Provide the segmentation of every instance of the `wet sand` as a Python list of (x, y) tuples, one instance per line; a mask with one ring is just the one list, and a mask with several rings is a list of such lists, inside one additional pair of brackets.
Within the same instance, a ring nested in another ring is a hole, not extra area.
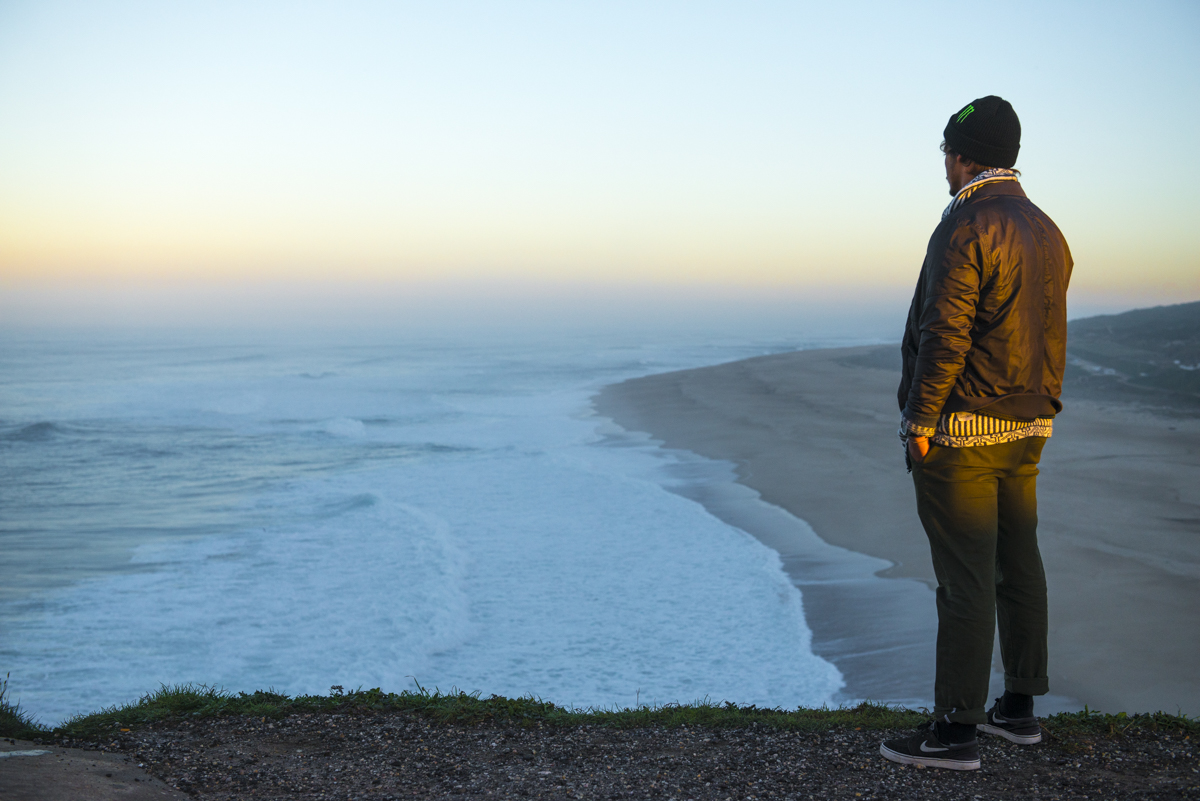
[[(802, 589), (815, 651), (835, 663), (847, 678), (846, 697), (911, 702), (931, 697), (935, 615), (928, 545), (916, 515), (912, 488), (897, 437), (898, 347), (889, 345), (771, 355), (718, 366), (638, 378), (605, 388), (596, 398), (596, 410), (627, 430), (647, 432), (666, 446), (733, 463), (742, 490), (693, 490), (693, 496), (721, 518), (750, 532), (780, 552), (790, 576)], [(1045, 449), (1039, 486), (1040, 539), (1050, 587), (1051, 696), (1038, 707), (1044, 713), (1086, 705), (1106, 711), (1200, 713), (1200, 425), (1195, 416), (1154, 414), (1125, 401), (1072, 397), (1068, 388), (1053, 437)], [(809, 541), (806, 522), (820, 539)]]

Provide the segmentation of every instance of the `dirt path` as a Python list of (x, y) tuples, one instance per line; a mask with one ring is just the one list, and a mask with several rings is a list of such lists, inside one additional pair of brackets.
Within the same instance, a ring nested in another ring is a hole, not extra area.
[(152, 776), (135, 762), (135, 757), (125, 753), (107, 753), (6, 739), (0, 741), (0, 801), (178, 801), (189, 798), (186, 794), (172, 788)]

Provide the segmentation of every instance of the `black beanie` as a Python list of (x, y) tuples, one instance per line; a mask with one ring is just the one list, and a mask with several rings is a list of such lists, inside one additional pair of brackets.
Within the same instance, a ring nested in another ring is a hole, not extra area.
[(987, 96), (973, 101), (951, 117), (944, 131), (944, 139), (949, 149), (983, 166), (1011, 168), (1016, 162), (1020, 145), (1021, 128), (1019, 120), (1010, 103), (997, 96)]

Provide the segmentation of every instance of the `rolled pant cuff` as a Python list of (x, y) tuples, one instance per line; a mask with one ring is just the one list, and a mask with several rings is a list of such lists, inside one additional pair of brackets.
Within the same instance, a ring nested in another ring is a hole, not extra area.
[(1048, 684), (1048, 678), (1044, 677), (1036, 678), (1024, 678), (1014, 677), (1005, 675), (1005, 689), (1010, 692), (1020, 694), (1032, 696), (1046, 695), (1049, 691)]
[(938, 720), (944, 720), (948, 718), (951, 722), (966, 724), (985, 724), (988, 722), (985, 708), (981, 707), (976, 709), (966, 710), (935, 706), (934, 711), (934, 717)]

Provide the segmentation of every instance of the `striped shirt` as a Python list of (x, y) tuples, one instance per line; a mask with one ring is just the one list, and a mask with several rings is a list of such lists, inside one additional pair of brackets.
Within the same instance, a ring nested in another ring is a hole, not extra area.
[(969, 447), (1007, 443), (1030, 437), (1052, 437), (1053, 417), (1041, 417), (1031, 421), (1013, 421), (970, 412), (941, 414), (934, 428), (915, 425), (902, 416), (899, 434), (903, 441), (910, 435), (930, 437), (932, 444), (949, 447)]

